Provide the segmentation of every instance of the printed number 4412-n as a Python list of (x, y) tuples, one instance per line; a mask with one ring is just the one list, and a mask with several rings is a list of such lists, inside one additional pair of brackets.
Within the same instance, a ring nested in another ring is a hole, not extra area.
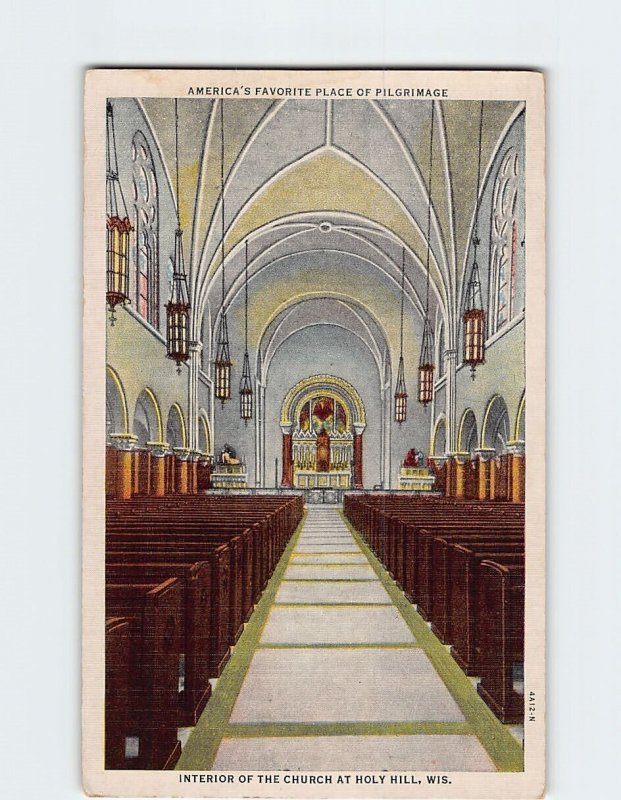
[(535, 722), (535, 712), (536, 708), (535, 703), (535, 692), (531, 691), (530, 690), (528, 700), (528, 722)]

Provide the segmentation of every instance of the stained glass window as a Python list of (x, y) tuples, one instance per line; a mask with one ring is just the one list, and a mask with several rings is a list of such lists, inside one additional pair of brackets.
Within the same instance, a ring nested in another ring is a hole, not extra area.
[(136, 231), (136, 307), (139, 314), (155, 327), (159, 328), (159, 275), (158, 252), (158, 209), (157, 182), (151, 153), (144, 135), (139, 131), (135, 134), (132, 144), (133, 180), (133, 193), (135, 209)]
[(510, 148), (503, 157), (494, 188), (492, 202), (491, 237), (491, 301), (490, 306), (492, 310), (491, 321), (494, 332), (508, 322), (514, 315), (517, 230), (517, 210), (520, 169), (518, 155), (514, 148)]

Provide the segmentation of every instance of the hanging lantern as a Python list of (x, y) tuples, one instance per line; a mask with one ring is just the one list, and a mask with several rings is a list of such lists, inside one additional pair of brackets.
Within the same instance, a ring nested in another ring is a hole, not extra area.
[(250, 375), (250, 365), (248, 352), (246, 351), (244, 358), (242, 376), (239, 389), (240, 399), (240, 416), (245, 422), (247, 426), (248, 419), (252, 419), (253, 403), (253, 393)]
[(231, 387), (231, 370), (232, 364), (230, 359), (228, 333), (226, 314), (223, 311), (219, 325), (215, 364), (215, 397), (221, 401), (223, 406), (226, 400), (230, 399)]
[(473, 263), (471, 274), (467, 289), (466, 303), (464, 313), (464, 362), (470, 365), (472, 378), (474, 381), (476, 365), (484, 363), (485, 347), (485, 312), (482, 307), (481, 288), (479, 269), (476, 259), (476, 243), (475, 245), (475, 259)]
[(129, 261), (130, 233), (132, 229), (119, 180), (112, 104), (108, 101), (106, 109), (107, 137), (106, 164), (106, 228), (107, 236), (106, 301), (109, 308), (111, 325), (115, 323), (115, 306), (129, 303)]
[(479, 138), (477, 188), (475, 212), (475, 223), (473, 239), (473, 262), (469, 280), (467, 284), (463, 318), (464, 328), (464, 362), (470, 365), (472, 381), (475, 379), (476, 366), (485, 362), (485, 312), (483, 308), (479, 268), (477, 260), (477, 248), (481, 242), (478, 234), (479, 218), (479, 205), (481, 161), (481, 149), (483, 118), (483, 102), (481, 102)]
[(253, 400), (253, 395), (250, 371), (250, 366), (248, 350), (248, 239), (245, 243), (245, 351), (242, 374), (239, 390), (240, 398), (240, 416), (247, 426), (248, 420), (252, 418)]
[(396, 389), (394, 397), (395, 405), (394, 417), (396, 422), (400, 424), (406, 421), (407, 417), (407, 401), (408, 397), (405, 384), (403, 356), (400, 356), (399, 363)]
[(226, 400), (230, 399), (231, 393), (231, 371), (232, 363), (230, 359), (228, 328), (225, 307), (225, 213), (224, 180), (224, 123), (223, 119), (224, 103), (220, 100), (221, 106), (220, 122), (221, 134), (221, 157), (220, 161), (221, 193), (221, 269), (222, 281), (221, 314), (218, 332), (216, 354), (214, 366), (215, 372), (214, 380), (215, 386), (215, 397), (220, 400), (223, 407)]
[(418, 400), (426, 408), (427, 404), (430, 403), (433, 397), (433, 377), (434, 373), (433, 354), (433, 340), (431, 326), (428, 317), (426, 317), (424, 323), (421, 353), (419, 363), (419, 385)]
[(402, 270), (401, 293), (400, 332), (400, 355), (398, 368), (396, 389), (394, 397), (395, 403), (395, 421), (400, 424), (406, 420), (407, 416), (407, 394), (404, 375), (403, 346), (404, 305), (405, 260), (405, 247), (402, 250)]
[(421, 351), (419, 363), (418, 401), (423, 404), (424, 409), (433, 397), (433, 375), (434, 371), (433, 356), (433, 337), (431, 325), (429, 318), (430, 250), (431, 222), (431, 208), (432, 204), (431, 187), (433, 168), (433, 148), (434, 116), (435, 102), (431, 100), (431, 118), (429, 164), (428, 197), (427, 242), (426, 267), (426, 299)]
[(167, 312), (167, 357), (176, 361), (177, 365), (177, 372), (181, 373), (181, 364), (186, 362), (189, 357), (189, 304), (187, 284), (184, 265), (182, 242), (182, 231), (178, 228), (175, 233), (175, 246), (173, 264), (173, 276), (170, 299), (166, 306)]
[(179, 171), (178, 148), (178, 117), (177, 100), (175, 97), (175, 148), (176, 170), (177, 224), (175, 235), (173, 262), (173, 275), (170, 299), (166, 306), (167, 312), (167, 357), (176, 361), (178, 374), (181, 374), (181, 364), (186, 362), (189, 358), (189, 314), (190, 306), (184, 260), (179, 205)]

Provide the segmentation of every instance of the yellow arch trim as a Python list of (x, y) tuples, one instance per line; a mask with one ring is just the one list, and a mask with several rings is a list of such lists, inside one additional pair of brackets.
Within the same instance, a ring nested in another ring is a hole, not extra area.
[(519, 437), (519, 432), (521, 423), (525, 408), (525, 391), (523, 392), (518, 408), (514, 431), (514, 440), (518, 441)]
[(436, 446), (437, 435), (441, 425), (445, 425), (444, 426), (446, 432), (446, 418), (444, 414), (441, 414), (436, 421), (433, 431), (430, 450), (432, 457), (435, 455), (445, 455), (443, 454), (438, 454), (435, 452)]
[(186, 426), (184, 416), (179, 404), (175, 402), (172, 404), (171, 409), (175, 409), (178, 415), (180, 421), (182, 436), (183, 447), (186, 448), (187, 446), (187, 441)]
[(346, 425), (349, 430), (352, 424), (351, 412), (347, 404), (343, 402), (343, 396), (328, 389), (318, 387), (317, 389), (311, 390), (299, 399), (295, 407), (293, 415), (293, 423), (298, 419), (303, 407), (308, 401), (316, 397), (328, 397), (337, 402), (344, 408), (346, 416)]
[(212, 450), (211, 435), (208, 421), (206, 417), (203, 413), (199, 413), (199, 423), (202, 427), (205, 435), (205, 439), (207, 447), (206, 454), (210, 454)]
[(108, 365), (106, 365), (106, 371), (113, 381), (117, 388), (121, 401), (123, 420), (123, 425), (124, 427), (123, 434), (129, 434), (129, 415), (126, 396), (122, 383), (118, 375), (114, 369)]
[(467, 417), (470, 413), (474, 418), (476, 426), (476, 416), (472, 408), (468, 407), (464, 411), (461, 418), (458, 430), (457, 445), (459, 451), (462, 452), (465, 450), (462, 444), (462, 438), (464, 425)]
[(501, 400), (505, 402), (501, 395), (495, 393), (489, 401), (485, 411), (482, 428), (480, 440), (480, 444), (481, 448), (485, 448), (487, 446), (486, 444), (487, 426), (490, 413), (493, 406), (497, 400)]
[(363, 403), (356, 389), (348, 382), (341, 378), (329, 375), (314, 375), (299, 382), (286, 394), (281, 413), (281, 425), (291, 424), (296, 417), (292, 414), (292, 405), (295, 399), (303, 393), (307, 399), (312, 390), (316, 388), (327, 394), (330, 390), (331, 385), (339, 388), (351, 401), (357, 418), (353, 422), (366, 424), (366, 416)]
[(145, 387), (143, 391), (148, 396), (152, 403), (156, 416), (157, 423), (158, 429), (158, 441), (160, 442), (164, 441), (164, 435), (161, 412), (159, 406), (156, 396), (150, 388)]

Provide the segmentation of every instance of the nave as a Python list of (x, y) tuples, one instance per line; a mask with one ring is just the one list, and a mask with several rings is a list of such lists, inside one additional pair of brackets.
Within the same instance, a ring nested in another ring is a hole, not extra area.
[(182, 770), (330, 770), (485, 771), (522, 769), (522, 749), (510, 731), (494, 717), (469, 680), (342, 513), (337, 507), (310, 507), (287, 548), (234, 650), (198, 723), (190, 735), (176, 768)]

